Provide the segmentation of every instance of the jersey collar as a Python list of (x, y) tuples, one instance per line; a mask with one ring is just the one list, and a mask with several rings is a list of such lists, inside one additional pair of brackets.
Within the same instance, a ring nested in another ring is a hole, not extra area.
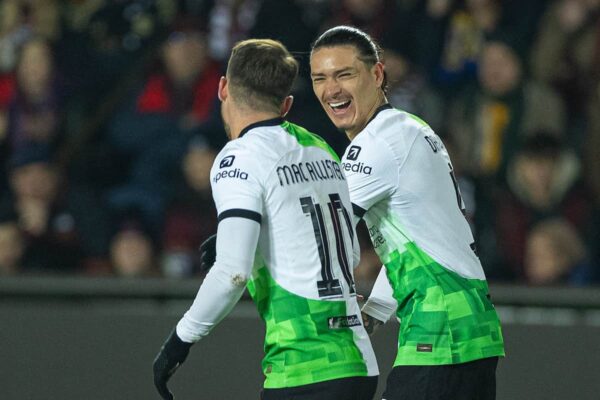
[(386, 103), (378, 107), (373, 115), (369, 120), (367, 123), (367, 125), (372, 121), (373, 121), (378, 114), (382, 111), (389, 109), (393, 109), (393, 108), (390, 103)]
[(284, 121), (284, 119), (280, 117), (270, 119), (256, 122), (251, 124), (247, 126), (241, 131), (239, 136), (237, 137), (240, 138), (250, 131), (250, 130), (258, 127), (269, 126), (276, 126), (281, 125)]

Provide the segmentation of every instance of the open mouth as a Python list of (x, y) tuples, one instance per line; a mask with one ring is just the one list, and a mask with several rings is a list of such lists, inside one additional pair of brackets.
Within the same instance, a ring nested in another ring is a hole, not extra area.
[(332, 102), (328, 103), (331, 108), (335, 114), (343, 112), (347, 109), (348, 109), (351, 103), (351, 99), (346, 101), (338, 102)]

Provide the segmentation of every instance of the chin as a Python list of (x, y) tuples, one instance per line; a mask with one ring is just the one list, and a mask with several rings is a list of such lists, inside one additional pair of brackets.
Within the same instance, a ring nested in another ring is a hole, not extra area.
[(351, 128), (351, 123), (348, 122), (344, 120), (340, 120), (340, 119), (333, 115), (328, 115), (330, 119), (330, 120), (336, 127), (337, 128), (342, 130), (346, 130)]

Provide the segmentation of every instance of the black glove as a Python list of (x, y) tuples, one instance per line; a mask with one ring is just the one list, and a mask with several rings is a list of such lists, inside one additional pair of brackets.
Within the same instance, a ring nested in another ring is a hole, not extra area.
[(218, 235), (214, 234), (207, 239), (201, 244), (199, 249), (201, 254), (200, 259), (200, 270), (203, 272), (207, 272), (211, 269), (215, 262), (216, 258), (216, 244), (217, 236)]
[(167, 387), (167, 383), (170, 378), (187, 357), (192, 343), (183, 342), (177, 335), (175, 328), (161, 348), (153, 363), (154, 383), (159, 393), (164, 400), (173, 400), (174, 397)]
[(384, 325), (384, 322), (379, 320), (376, 318), (364, 312), (362, 312), (363, 325), (369, 336), (372, 336), (375, 332), (380, 326)]

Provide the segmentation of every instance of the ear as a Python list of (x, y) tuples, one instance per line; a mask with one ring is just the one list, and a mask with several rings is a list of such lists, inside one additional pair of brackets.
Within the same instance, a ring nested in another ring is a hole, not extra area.
[(294, 98), (291, 94), (284, 99), (284, 100), (280, 110), (280, 114), (283, 118), (287, 115), (291, 108), (293, 103)]
[(218, 87), (218, 97), (221, 102), (225, 101), (227, 99), (228, 95), (228, 82), (226, 77), (222, 76), (220, 79)]
[(383, 83), (384, 77), (384, 66), (382, 62), (378, 62), (373, 66), (372, 71), (375, 77), (376, 82), (379, 88), (380, 87), (381, 87)]

